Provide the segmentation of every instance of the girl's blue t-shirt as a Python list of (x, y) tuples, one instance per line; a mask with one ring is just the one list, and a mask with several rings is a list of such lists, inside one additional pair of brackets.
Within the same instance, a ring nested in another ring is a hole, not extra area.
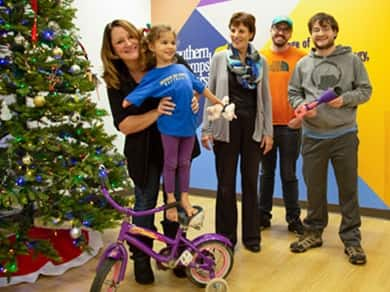
[(192, 113), (191, 104), (194, 94), (194, 90), (199, 93), (203, 93), (205, 86), (197, 77), (183, 65), (179, 64), (173, 64), (168, 66), (159, 68), (154, 68), (147, 72), (139, 84), (126, 98), (129, 101), (136, 106), (140, 106), (146, 98), (161, 98), (169, 96), (172, 97), (172, 101), (177, 105), (171, 115), (161, 115), (157, 122), (159, 130), (162, 134), (181, 137), (187, 137), (195, 135), (196, 127), (196, 114)]

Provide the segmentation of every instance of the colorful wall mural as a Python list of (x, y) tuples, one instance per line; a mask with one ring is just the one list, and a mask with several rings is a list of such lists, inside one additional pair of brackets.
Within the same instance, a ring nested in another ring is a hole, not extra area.
[[(163, 23), (172, 25), (178, 33), (179, 46), (178, 50), (190, 64), (192, 68), (202, 81), (207, 84), (210, 59), (216, 48), (225, 44), (229, 39), (228, 21), (234, 12), (245, 11), (254, 14), (257, 20), (257, 33), (253, 43), (259, 50), (269, 45), (270, 25), (272, 19), (278, 15), (289, 15), (294, 21), (294, 30), (291, 44), (309, 51), (312, 47), (306, 23), (312, 15), (321, 11), (334, 15), (341, 28), (336, 43), (352, 46), (354, 52), (360, 56), (368, 71), (374, 89), (372, 98), (369, 102), (359, 107), (358, 118), (360, 143), (359, 158), (359, 197), (362, 207), (389, 210), (390, 202), (390, 100), (387, 96), (387, 86), (390, 80), (386, 72), (390, 65), (386, 54), (390, 41), (386, 32), (390, 15), (390, 3), (386, 0), (362, 0), (357, 2), (350, 0), (330, 0), (326, 1), (310, 0), (282, 0), (264, 1), (242, 0), (151, 0), (152, 24)], [(202, 148), (202, 155), (193, 162), (191, 181), (191, 186), (195, 188), (216, 190), (216, 180), (213, 153)], [(332, 169), (329, 170), (328, 202), (337, 204), (338, 200), (337, 189)], [(305, 186), (300, 175), (300, 199), (305, 200)], [(274, 194), (281, 198), (280, 183)], [(299, 160), (298, 169), (302, 166)]]

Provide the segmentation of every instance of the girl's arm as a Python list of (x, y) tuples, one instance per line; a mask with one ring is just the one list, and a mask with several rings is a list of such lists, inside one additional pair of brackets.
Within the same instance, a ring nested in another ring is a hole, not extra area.
[(203, 95), (213, 104), (220, 104), (220, 105), (224, 106), (224, 103), (219, 99), (207, 88), (205, 88), (202, 94)]
[(132, 103), (126, 99), (124, 99), (122, 103), (122, 107), (125, 108), (131, 105), (132, 105)]

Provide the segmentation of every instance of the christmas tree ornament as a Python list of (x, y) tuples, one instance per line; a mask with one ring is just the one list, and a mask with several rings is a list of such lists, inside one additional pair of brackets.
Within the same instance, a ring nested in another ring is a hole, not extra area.
[(24, 186), (26, 182), (24, 176), (19, 176), (16, 180), (16, 185), (22, 187), (20, 186)]
[(70, 234), (71, 238), (76, 239), (78, 239), (81, 235), (81, 229), (77, 227), (74, 227), (70, 230)]
[(87, 219), (83, 221), (82, 224), (87, 227), (90, 227), (91, 225), (91, 224), (90, 220)]
[(70, 67), (69, 72), (72, 74), (78, 74), (81, 70), (80, 66), (76, 64), (74, 64)]
[(17, 37), (16, 35), (14, 39), (15, 44), (22, 46), (24, 45), (26, 40), (25, 39), (22, 34), (18, 33)]
[(1, 67), (5, 67), (9, 65), (11, 62), (9, 58), (8, 57), (2, 58), (4, 57), (0, 57), (0, 65)]
[(57, 217), (58, 218), (52, 218), (52, 223), (55, 225), (59, 224), (61, 222), (61, 218)]
[[(31, 0), (31, 8), (33, 11), (34, 18), (33, 23), (33, 25), (31, 29), (31, 40), (34, 44), (38, 41), (37, 24), (38, 3), (38, 0)], [(26, 9), (28, 9), (27, 7)]]
[(42, 182), (42, 176), (40, 175), (36, 175), (35, 179), (38, 183)]
[(57, 59), (61, 58), (63, 55), (63, 50), (59, 47), (55, 47), (52, 52), (53, 52), (53, 56)]
[(50, 42), (54, 40), (55, 36), (55, 32), (52, 30), (50, 29), (46, 29), (41, 32), (41, 38), (46, 41), (49, 41)]
[(73, 113), (71, 117), (71, 121), (75, 123), (78, 123), (81, 119), (80, 113), (76, 112), (74, 113)]
[(30, 165), (32, 163), (32, 159), (31, 155), (27, 154), (22, 158), (22, 162), (26, 165)]
[(15, 260), (11, 260), (13, 261), (6, 263), (4, 267), (7, 272), (9, 273), (13, 273), (17, 271), (18, 269), (17, 264)]
[(67, 220), (72, 220), (74, 217), (73, 213), (70, 211), (69, 211), (64, 214), (64, 218)]
[(102, 109), (97, 109), (96, 111), (96, 115), (100, 117), (105, 116), (106, 115), (106, 111)]
[(48, 56), (45, 61), (47, 63), (49, 63), (55, 61), (55, 58), (51, 57), (52, 56)]
[(52, 29), (54, 32), (58, 33), (60, 31), (60, 27), (58, 23), (54, 21), (49, 21), (48, 24), (48, 28)]
[(45, 105), (46, 101), (45, 97), (40, 95), (36, 95), (38, 96), (35, 96), (33, 102), (36, 107), (43, 107)]
[(6, 102), (3, 101), (2, 104), (1, 110), (0, 119), (4, 121), (8, 121), (11, 120), (12, 116), (12, 114)]
[(76, 134), (79, 136), (84, 133), (83, 129), (79, 127), (79, 128), (76, 129)]
[(69, 165), (73, 166), (77, 164), (77, 159), (75, 158), (70, 158), (69, 161)]

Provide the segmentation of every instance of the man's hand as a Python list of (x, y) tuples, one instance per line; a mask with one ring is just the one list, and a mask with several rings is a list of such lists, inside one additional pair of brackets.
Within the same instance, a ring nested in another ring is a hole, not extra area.
[(201, 140), (202, 146), (208, 150), (211, 150), (212, 148), (213, 143), (213, 139), (211, 135), (204, 135), (206, 136), (202, 136)]
[(334, 108), (341, 108), (339, 107), (343, 106), (344, 102), (343, 101), (343, 97), (341, 96), (338, 97), (332, 100), (327, 103), (328, 105)]
[(311, 118), (316, 116), (317, 114), (317, 110), (318, 109), (314, 108), (310, 110), (305, 113), (305, 118)]

